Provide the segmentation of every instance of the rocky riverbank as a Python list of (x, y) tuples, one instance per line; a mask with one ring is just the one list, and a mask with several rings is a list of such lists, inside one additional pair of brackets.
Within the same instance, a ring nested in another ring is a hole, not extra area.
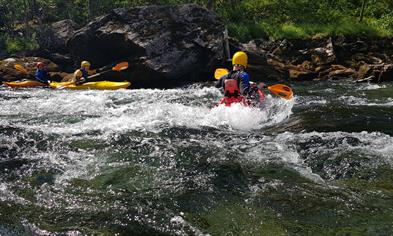
[[(224, 25), (216, 14), (195, 4), (188, 4), (179, 6), (146, 6), (127, 9), (115, 9), (108, 14), (97, 18), (80, 29), (70, 19), (41, 27), (39, 31), (40, 49), (26, 54), (31, 57), (7, 59), (0, 62), (0, 79), (6, 81), (17, 80), (27, 77), (13, 68), (15, 64), (22, 63), (30, 72), (34, 71), (34, 62), (43, 61), (47, 63), (54, 80), (67, 80), (81, 60), (89, 60), (97, 68), (127, 60), (131, 65), (125, 72), (108, 74), (101, 79), (132, 81), (134, 88), (149, 87), (166, 88), (194, 82), (211, 80), (214, 69), (228, 64), (223, 35)], [(393, 39), (341, 37), (317, 37), (310, 39), (286, 39), (276, 41), (256, 39), (244, 44), (230, 38), (230, 48), (231, 54), (238, 50), (245, 50), (249, 55), (249, 70), (254, 81), (268, 79), (281, 81), (332, 80), (349, 79), (355, 81), (385, 82), (393, 80)]]
[[(245, 44), (239, 44), (242, 49), (262, 56), (266, 56), (266, 63), (274, 67), (275, 71), (279, 72), (276, 79), (288, 79), (292, 81), (323, 80), (333, 80), (350, 79), (357, 82), (371, 81), (372, 82), (384, 82), (393, 80), (393, 39), (376, 39), (340, 36), (336, 37), (305, 39), (299, 39), (271, 41), (254, 40)], [(255, 68), (257, 74), (258, 67)]]

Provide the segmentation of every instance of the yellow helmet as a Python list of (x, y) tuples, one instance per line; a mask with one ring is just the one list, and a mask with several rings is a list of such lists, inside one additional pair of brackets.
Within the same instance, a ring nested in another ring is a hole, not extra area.
[(235, 53), (232, 59), (232, 65), (241, 65), (245, 67), (247, 67), (248, 61), (248, 57), (246, 53), (241, 51), (239, 51)]
[(91, 64), (89, 63), (91, 62), (86, 61), (82, 61), (81, 63), (81, 67), (84, 68), (89, 68)]

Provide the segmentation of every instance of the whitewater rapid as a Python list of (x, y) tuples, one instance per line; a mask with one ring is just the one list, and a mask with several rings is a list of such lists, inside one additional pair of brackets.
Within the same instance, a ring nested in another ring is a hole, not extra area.
[[(202, 84), (187, 87), (163, 90), (153, 89), (107, 91), (56, 91), (45, 89), (16, 89), (0, 88), (0, 158), (0, 201), (0, 234), (10, 235), (63, 233), (68, 234), (90, 234), (109, 232), (113, 234), (223, 235), (229, 233), (258, 234), (260, 225), (255, 221), (243, 222), (244, 215), (251, 215), (262, 222), (272, 219), (267, 227), (292, 231), (285, 222), (291, 225), (301, 223), (308, 234), (331, 216), (342, 220), (344, 216), (358, 214), (373, 219), (361, 205), (373, 207), (372, 199), (382, 206), (390, 205), (387, 187), (393, 162), (392, 118), (393, 108), (391, 92), (393, 86), (375, 85), (330, 84), (328, 88), (315, 83), (294, 86), (295, 98), (289, 101), (268, 95), (264, 107), (254, 108), (235, 105), (230, 107), (216, 106), (222, 95), (218, 89)], [(316, 215), (311, 219), (299, 217), (305, 210), (307, 215)], [(374, 228), (385, 222), (379, 218), (374, 220)], [(360, 222), (354, 217), (347, 223), (356, 226)], [(239, 232), (230, 225), (234, 222), (238, 222)], [(376, 186), (366, 187), (364, 181), (369, 184), (376, 182)], [(311, 204), (307, 209), (296, 207)], [(15, 210), (9, 214), (8, 206)]]

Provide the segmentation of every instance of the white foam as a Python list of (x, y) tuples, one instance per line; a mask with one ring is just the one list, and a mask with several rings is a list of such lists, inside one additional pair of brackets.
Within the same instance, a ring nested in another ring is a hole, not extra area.
[(357, 90), (376, 90), (388, 87), (386, 85), (374, 84), (366, 84), (358, 86)]
[[(39, 90), (30, 94), (31, 98), (25, 99), (18, 98), (4, 101), (2, 114), (9, 116), (15, 116), (13, 123), (26, 129), (40, 130), (46, 133), (75, 134), (96, 130), (107, 132), (118, 132), (132, 130), (148, 130), (155, 133), (164, 127), (181, 126), (192, 128), (228, 126), (233, 129), (244, 130), (257, 129), (266, 125), (270, 125), (280, 122), (288, 117), (295, 101), (287, 101), (267, 96), (265, 109), (260, 109), (245, 107), (238, 105), (227, 107), (220, 106), (210, 109), (209, 106), (218, 102), (221, 94), (217, 88), (198, 88), (192, 87), (187, 89), (153, 90), (149, 89), (139, 90), (107, 91), (56, 91)], [(61, 117), (51, 123), (50, 117)], [(18, 92), (14, 92), (13, 96), (18, 96)], [(74, 120), (70, 124), (69, 119)]]

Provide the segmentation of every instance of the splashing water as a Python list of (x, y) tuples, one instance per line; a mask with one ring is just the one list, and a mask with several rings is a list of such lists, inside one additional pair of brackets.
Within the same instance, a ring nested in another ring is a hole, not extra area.
[(42, 89), (11, 90), (0, 87), (1, 114), (0, 125), (0, 235), (83, 235), (88, 234), (131, 235), (312, 235), (327, 231), (333, 235), (344, 231), (349, 233), (368, 232), (372, 235), (391, 232), (392, 213), (392, 159), (392, 86), (357, 86), (350, 84), (304, 84), (294, 86), (295, 99), (288, 101), (268, 95), (262, 108), (245, 107), (237, 104), (228, 107), (216, 105), (221, 97), (219, 90), (198, 84), (185, 88), (161, 90), (77, 91), (54, 91)]

